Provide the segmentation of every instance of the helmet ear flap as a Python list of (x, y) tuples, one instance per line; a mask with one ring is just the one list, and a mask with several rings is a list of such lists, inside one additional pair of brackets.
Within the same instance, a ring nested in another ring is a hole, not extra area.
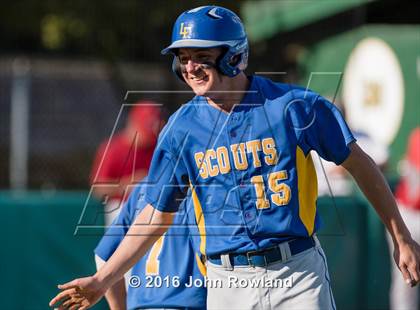
[(237, 66), (241, 60), (242, 58), (242, 54), (237, 54), (233, 56), (232, 56), (229, 62), (229, 65), (233, 67)]
[(172, 70), (176, 75), (182, 82), (186, 83), (182, 74), (181, 67), (177, 56), (175, 54), (173, 59), (172, 66)]

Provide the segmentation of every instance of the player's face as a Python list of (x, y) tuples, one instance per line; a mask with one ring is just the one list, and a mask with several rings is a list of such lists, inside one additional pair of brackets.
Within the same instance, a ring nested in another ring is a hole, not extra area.
[(183, 48), (178, 51), (178, 57), (181, 67), (181, 71), (185, 81), (192, 89), (196, 95), (203, 96), (207, 95), (210, 91), (221, 90), (223, 76), (217, 71), (216, 66), (217, 58), (222, 54), (222, 48), (209, 48), (205, 49), (191, 48)]

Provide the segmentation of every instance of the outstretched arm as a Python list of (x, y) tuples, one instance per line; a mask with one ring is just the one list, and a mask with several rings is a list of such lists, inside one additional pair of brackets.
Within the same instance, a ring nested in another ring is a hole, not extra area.
[(137, 217), (133, 224), (128, 231), (126, 236), (112, 256), (98, 272), (92, 276), (84, 278), (77, 279), (62, 285), (57, 286), (63, 291), (50, 301), (50, 307), (60, 302), (67, 308), (76, 307), (81, 310), (87, 309), (97, 303), (100, 299), (111, 286), (124, 276), (124, 275), (149, 249), (161, 235), (163, 235), (172, 223), (174, 214), (175, 213), (161, 212), (155, 209), (151, 205), (147, 205)]
[(420, 280), (420, 247), (411, 237), (410, 233), (402, 219), (391, 191), (384, 177), (374, 162), (355, 142), (350, 145), (351, 152), (347, 159), (341, 164), (354, 178), (360, 188), (373, 206), (385, 225), (391, 236), (394, 244), (394, 258), (396, 263), (401, 271), (406, 282), (412, 286), (416, 285)]
[[(105, 296), (109, 306), (110, 310), (127, 309), (126, 302), (126, 298), (127, 296), (125, 283), (125, 279), (121, 278), (112, 286), (106, 291)], [(107, 262), (101, 258), (97, 255), (95, 255), (95, 261), (97, 270), (100, 270), (104, 265)]]

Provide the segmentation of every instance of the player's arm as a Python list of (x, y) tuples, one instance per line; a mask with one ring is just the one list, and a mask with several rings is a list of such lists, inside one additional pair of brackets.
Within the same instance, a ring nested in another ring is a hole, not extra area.
[[(108, 303), (110, 309), (113, 310), (125, 309), (127, 308), (126, 301), (126, 291), (125, 282), (124, 277), (119, 280), (105, 292), (105, 297)], [(106, 262), (101, 258), (97, 255), (95, 255), (95, 259), (97, 270), (98, 270), (103, 267)]]
[[(90, 277), (80, 278), (57, 287), (63, 291), (50, 301), (50, 307), (62, 301), (65, 307), (70, 307), (74, 306), (81, 310), (86, 309), (98, 302), (108, 289), (124, 276), (124, 274), (142, 257), (143, 257), (159, 237), (164, 234), (171, 224), (172, 224), (174, 213), (162, 212), (155, 209), (152, 205), (148, 204), (139, 214), (120, 245), (111, 257), (97, 273)], [(146, 226), (145, 223), (151, 223)]]
[(411, 237), (410, 233), (402, 219), (391, 191), (384, 177), (372, 159), (354, 142), (349, 145), (351, 151), (349, 155), (342, 165), (354, 178), (360, 188), (373, 206), (387, 228), (392, 238), (394, 245), (394, 258), (407, 283), (413, 286), (420, 282), (420, 247)]

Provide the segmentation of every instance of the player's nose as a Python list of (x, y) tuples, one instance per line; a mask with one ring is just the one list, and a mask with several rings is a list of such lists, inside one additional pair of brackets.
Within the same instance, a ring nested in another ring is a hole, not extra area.
[(194, 61), (190, 59), (185, 66), (186, 71), (189, 73), (194, 73), (192, 72), (196, 71), (197, 67), (199, 64), (195, 63)]

